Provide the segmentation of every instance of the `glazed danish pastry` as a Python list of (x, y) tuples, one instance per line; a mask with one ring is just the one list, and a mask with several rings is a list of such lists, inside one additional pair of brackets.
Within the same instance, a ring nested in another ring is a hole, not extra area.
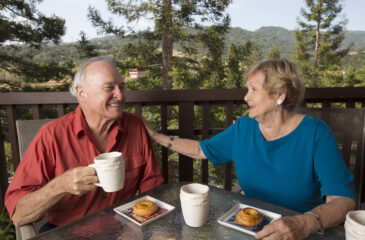
[(136, 215), (144, 217), (146, 216), (150, 216), (151, 215), (157, 211), (157, 205), (151, 201), (149, 200), (142, 200), (140, 201), (139, 201), (134, 205), (133, 210)]
[(263, 220), (263, 215), (255, 209), (251, 208), (246, 208), (239, 210), (239, 211), (236, 216), (236, 220), (240, 223), (246, 226), (251, 226), (260, 224)]

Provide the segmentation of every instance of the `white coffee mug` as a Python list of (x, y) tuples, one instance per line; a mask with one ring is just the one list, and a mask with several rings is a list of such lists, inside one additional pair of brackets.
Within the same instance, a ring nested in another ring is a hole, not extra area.
[(210, 198), (210, 191), (208, 186), (202, 184), (195, 183), (182, 186), (180, 190), (180, 199), (183, 216), (186, 224), (191, 227), (199, 227), (205, 224), (207, 220), (209, 212)]
[(124, 187), (125, 173), (124, 158), (122, 152), (112, 152), (108, 153), (104, 153), (94, 158), (94, 163), (88, 166), (95, 168), (100, 183), (95, 183), (95, 185), (103, 188), (105, 192), (114, 192), (119, 190)]
[(360, 210), (356, 211), (351, 211), (347, 213), (346, 218), (345, 225), (344, 223), (346, 235), (346, 240), (364, 240), (365, 238), (365, 210)]

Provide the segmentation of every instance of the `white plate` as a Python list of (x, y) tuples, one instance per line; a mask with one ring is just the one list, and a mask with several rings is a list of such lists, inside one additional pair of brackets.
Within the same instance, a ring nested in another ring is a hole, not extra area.
[[(280, 218), (282, 216), (279, 214), (275, 213), (265, 210), (247, 205), (245, 204), (239, 203), (232, 207), (231, 209), (218, 219), (218, 223), (220, 223), (220, 224), (239, 231), (244, 232), (251, 235), (254, 235), (259, 231), (266, 225), (275, 220)], [(235, 221), (235, 218), (238, 211), (243, 208), (247, 208), (248, 207), (253, 208), (257, 210), (262, 214), (263, 214), (264, 218), (263, 222), (261, 224), (249, 227), (243, 225)]]
[[(147, 195), (138, 199), (115, 208), (113, 210), (124, 217), (140, 226), (143, 226), (162, 217), (175, 209), (175, 207), (156, 199)], [(133, 206), (134, 206), (136, 202), (140, 201), (142, 200), (149, 200), (155, 203), (158, 207), (158, 209), (156, 213), (148, 217), (144, 217), (136, 216), (133, 212)]]

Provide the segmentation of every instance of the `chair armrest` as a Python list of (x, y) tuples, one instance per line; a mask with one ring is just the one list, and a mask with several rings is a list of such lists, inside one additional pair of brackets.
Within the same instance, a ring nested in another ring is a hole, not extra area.
[(36, 236), (37, 235), (34, 227), (33, 224), (28, 224), (18, 227), (16, 227), (16, 239), (19, 240), (26, 240)]

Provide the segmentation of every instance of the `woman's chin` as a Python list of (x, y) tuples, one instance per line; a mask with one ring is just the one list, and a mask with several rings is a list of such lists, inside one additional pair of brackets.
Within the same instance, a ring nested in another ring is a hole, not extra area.
[(248, 115), (249, 117), (254, 119), (256, 117), (255, 114), (250, 111)]

